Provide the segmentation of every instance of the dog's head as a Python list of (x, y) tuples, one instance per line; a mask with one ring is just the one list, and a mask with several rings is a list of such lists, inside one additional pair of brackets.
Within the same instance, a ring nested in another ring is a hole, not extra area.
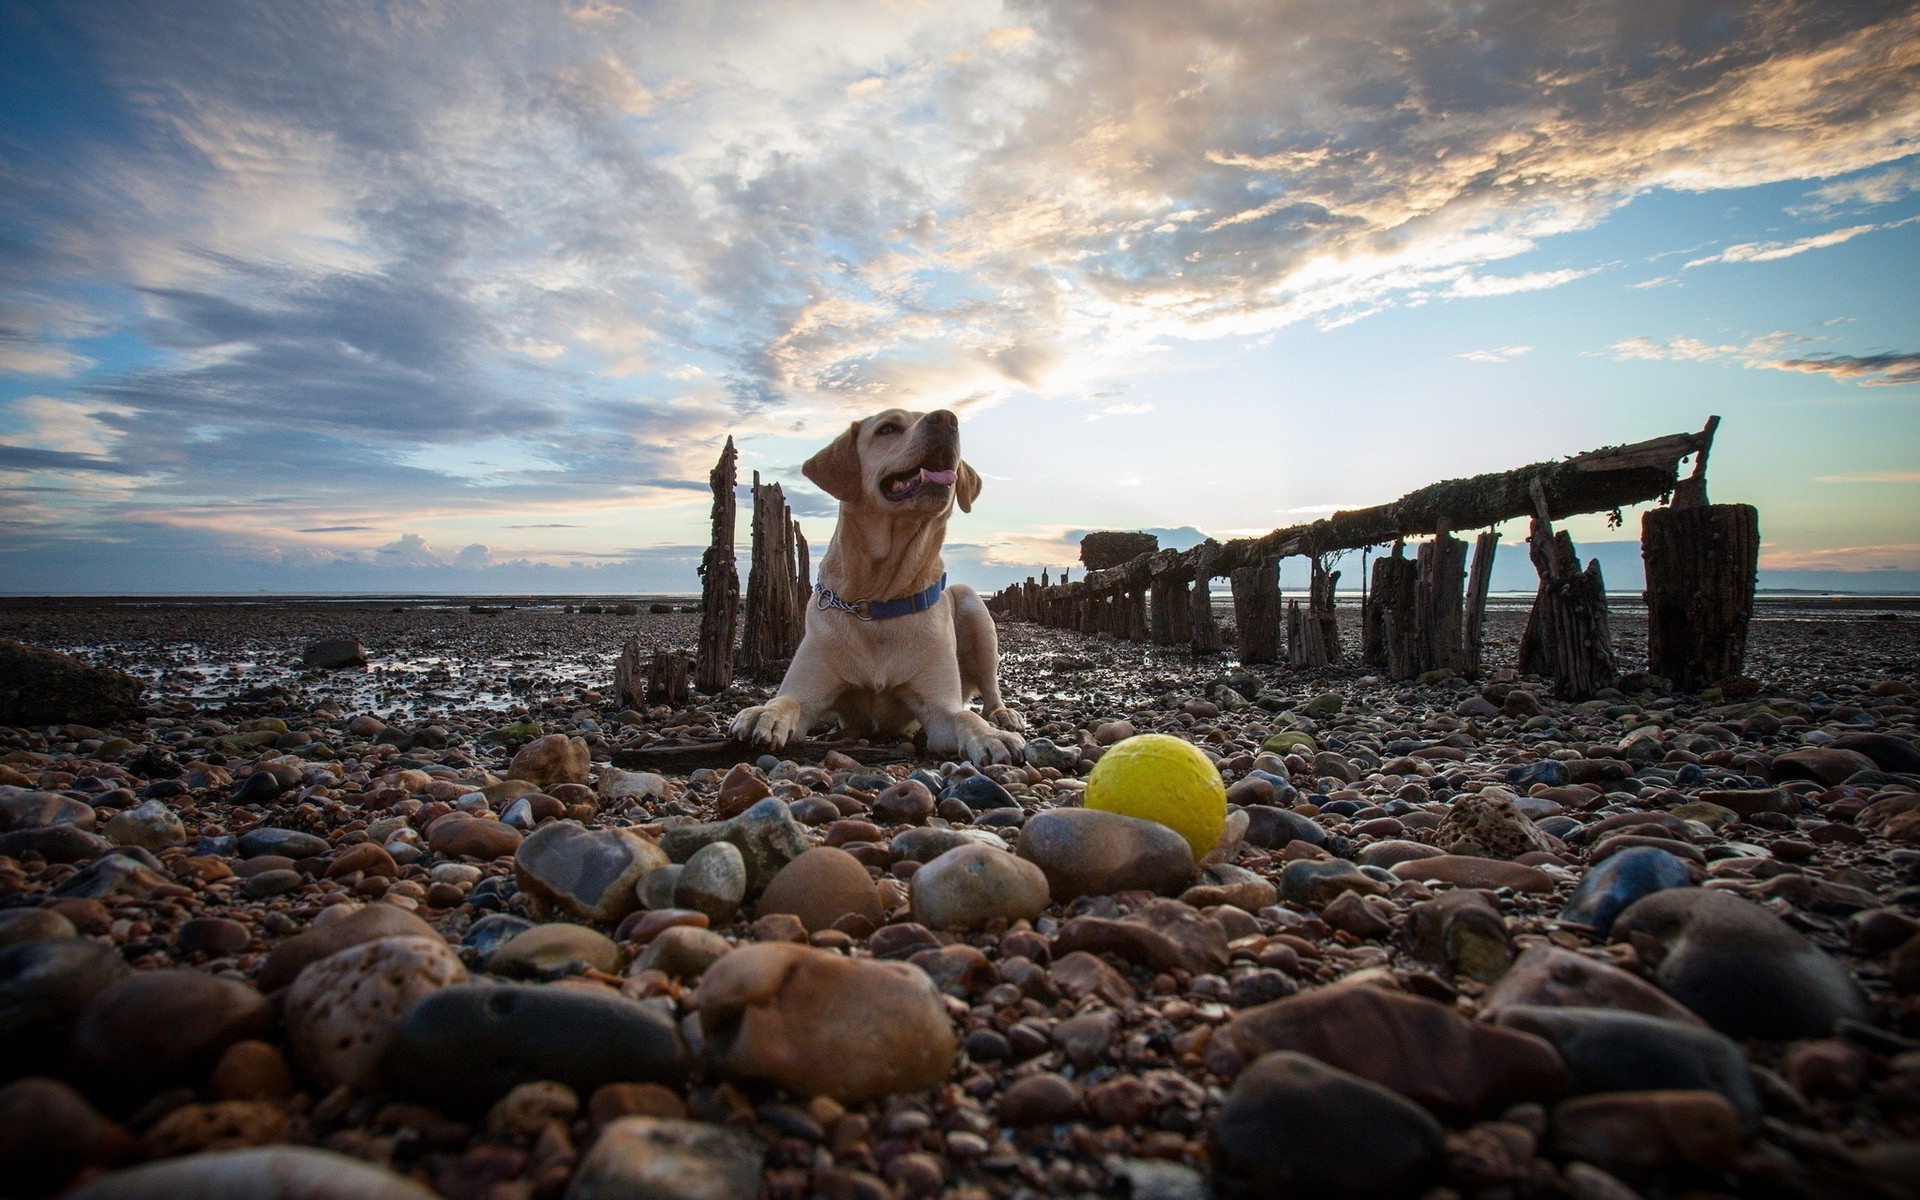
[(969, 512), (981, 488), (980, 475), (960, 459), (957, 417), (947, 409), (922, 414), (895, 409), (852, 423), (844, 433), (802, 465), (805, 476), (830, 496), (851, 507), (934, 516), (945, 514), (956, 501), (962, 512)]

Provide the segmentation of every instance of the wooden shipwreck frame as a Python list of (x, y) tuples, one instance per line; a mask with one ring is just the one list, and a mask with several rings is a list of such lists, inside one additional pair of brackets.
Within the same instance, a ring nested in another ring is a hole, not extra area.
[[(1483, 619), (1499, 523), (1530, 518), (1529, 551), (1541, 580), (1521, 648), (1520, 669), (1552, 677), (1563, 695), (1586, 696), (1617, 678), (1598, 561), (1581, 566), (1570, 535), (1553, 529), (1553, 521), (1660, 499), (1667, 505), (1644, 514), (1642, 543), (1647, 575), (1649, 669), (1684, 687), (1699, 687), (1740, 670), (1752, 605), (1758, 549), (1758, 512), (1750, 505), (1709, 505), (1704, 471), (1720, 418), (1712, 417), (1703, 429), (1426, 486), (1391, 502), (1248, 538), (1143, 554), (1075, 581), (1032, 580), (1004, 589), (986, 601), (996, 617), (1167, 645), (1186, 643), (1198, 654), (1221, 650), (1222, 635), (1213, 615), (1209, 584), (1219, 576), (1231, 581), (1238, 657), (1248, 664), (1279, 661), (1283, 642), (1289, 663), (1316, 668), (1345, 659), (1333, 610), (1336, 554), (1390, 545), (1390, 552), (1373, 563), (1363, 594), (1361, 661), (1401, 680), (1444, 668), (1470, 677), (1480, 673)], [(1292, 555), (1312, 560), (1308, 595), (1281, 604), (1277, 564)], [(1454, 531), (1480, 529), (1471, 553)], [(1408, 559), (1405, 539), (1431, 537)], [(1691, 476), (1680, 478), (1680, 463), (1693, 457)]]

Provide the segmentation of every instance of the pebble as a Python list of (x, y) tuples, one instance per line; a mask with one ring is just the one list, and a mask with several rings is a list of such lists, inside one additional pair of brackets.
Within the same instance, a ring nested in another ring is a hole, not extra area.
[(1767, 910), (1729, 892), (1699, 888), (1681, 888), (1657, 892), (1636, 902), (1616, 919), (1612, 936), (1654, 949), (1653, 976), (1663, 990), (1715, 1028), (1736, 1039), (1824, 1037), (1840, 1019), (1864, 1019), (1868, 1014), (1863, 996), (1845, 968)]
[(384, 938), (350, 947), (304, 968), (287, 993), (284, 1014), (290, 1056), (302, 1073), (321, 1087), (347, 1086), (363, 1092), (378, 1085), (380, 1068), (398, 1022), (421, 999), (442, 988), (467, 980), (467, 971), (457, 955), (439, 937), (402, 936)]
[(394, 936), (439, 936), (427, 922), (412, 913), (393, 905), (375, 904), (354, 909), (276, 944), (270, 952), (255, 981), (261, 991), (270, 993), (291, 984), (308, 965), (356, 945)]
[(659, 845), (628, 828), (588, 828), (573, 820), (549, 822), (528, 835), (515, 852), (515, 875), (521, 889), (554, 905), (573, 916), (593, 922), (617, 922), (640, 904), (635, 886), (648, 872), (667, 863), (667, 855)]
[(1036, 918), (1051, 901), (1048, 878), (1039, 866), (1029, 860), (983, 845), (969, 843), (944, 852), (915, 872), (911, 884), (912, 919), (930, 929), (975, 929), (996, 918), (1011, 921)]
[(1364, 871), (1354, 863), (1343, 859), (1320, 860), (1299, 859), (1286, 864), (1282, 872), (1279, 894), (1287, 902), (1318, 907), (1330, 902), (1341, 894), (1350, 891), (1365, 895), (1385, 895), (1389, 890), (1388, 884)]
[(633, 968), (635, 974), (655, 969), (673, 978), (696, 978), (702, 975), (718, 960), (731, 951), (732, 945), (724, 938), (702, 927), (687, 925), (675, 925), (661, 931), (649, 941)]
[(670, 861), (683, 863), (709, 842), (722, 840), (730, 842), (740, 851), (747, 870), (747, 897), (756, 897), (782, 868), (809, 848), (807, 838), (783, 801), (769, 795), (735, 817), (726, 820), (668, 829), (662, 836), (662, 845)]
[(722, 1125), (666, 1117), (624, 1116), (607, 1123), (579, 1166), (567, 1193), (567, 1200), (725, 1200), (759, 1196), (766, 1150), (760, 1141)]
[(1043, 1073), (1024, 1077), (1016, 1081), (1001, 1094), (996, 1105), (996, 1112), (1002, 1124), (1013, 1129), (1037, 1125), (1050, 1125), (1076, 1120), (1084, 1116), (1085, 1110), (1079, 1089), (1076, 1085), (1056, 1074)]
[(213, 957), (234, 955), (245, 949), (253, 936), (246, 925), (232, 919), (209, 917), (190, 919), (181, 925), (175, 942), (183, 953), (203, 953)]
[(1730, 1038), (1694, 1023), (1683, 1023), (1639, 1013), (1596, 1008), (1571, 1008), (1512, 1005), (1501, 1008), (1497, 1018), (1500, 1025), (1538, 1036), (1553, 1044), (1568, 1068), (1571, 1094), (1673, 1090), (1709, 1090), (1719, 1093), (1738, 1113), (1744, 1133), (1757, 1133), (1763, 1111), (1743, 1049)]
[(1584, 1160), (1612, 1172), (1635, 1174), (1675, 1166), (1692, 1166), (1721, 1172), (1731, 1167), (1741, 1149), (1740, 1120), (1733, 1107), (1717, 1092), (1701, 1090), (1658, 1090), (1581, 1096), (1555, 1104), (1552, 1115), (1552, 1149), (1557, 1155)]
[(1430, 963), (1490, 985), (1506, 975), (1516, 955), (1513, 941), (1502, 916), (1484, 892), (1461, 889), (1412, 906), (1408, 914), (1407, 945), (1416, 956)]
[(107, 821), (104, 832), (114, 845), (135, 846), (155, 852), (183, 844), (186, 840), (185, 826), (178, 815), (158, 800), (148, 800), (137, 806), (120, 811)]
[[(700, 847), (671, 878), (672, 885), (668, 894), (669, 904), (656, 907), (685, 909), (703, 913), (713, 925), (724, 925), (731, 922), (745, 900), (747, 888), (747, 876), (744, 858), (732, 842), (719, 841)], [(648, 880), (652, 880), (657, 873), (649, 873)]]
[(585, 970), (612, 972), (617, 971), (621, 956), (620, 948), (614, 940), (590, 927), (554, 921), (524, 929), (502, 942), (487, 958), (487, 970), (493, 974), (516, 978), (536, 978), (579, 973)]
[(1550, 1044), (1532, 1035), (1467, 1020), (1450, 1007), (1429, 1000), (1363, 984), (1348, 984), (1304, 993), (1239, 1012), (1222, 1032), (1244, 1062), (1276, 1050), (1294, 1050), (1394, 1090), (1433, 1112), (1451, 1117), (1470, 1117), (1517, 1101), (1546, 1099), (1562, 1091), (1567, 1069)]
[(586, 784), (590, 781), (591, 763), (591, 750), (584, 738), (555, 733), (536, 738), (521, 748), (513, 757), (506, 775), (509, 780), (522, 780), (543, 791), (549, 791), (555, 786), (568, 783)]
[(1548, 944), (1537, 944), (1527, 948), (1480, 1000), (1479, 1007), (1482, 1016), (1495, 1016), (1510, 1005), (1530, 1005), (1575, 1008), (1604, 1008), (1644, 1014), (1685, 1023), (1704, 1024), (1693, 1012), (1641, 978), (1607, 962)]
[(1449, 853), (1401, 862), (1390, 870), (1396, 878), (1424, 882), (1443, 882), (1457, 887), (1490, 889), (1509, 888), (1515, 891), (1540, 894), (1553, 892), (1556, 885), (1553, 877), (1538, 868), (1499, 859)]
[(1172, 894), (1182, 890), (1195, 872), (1192, 851), (1185, 838), (1160, 824), (1114, 813), (1082, 808), (1055, 808), (1036, 814), (1022, 826), (1017, 853), (1038, 866), (1047, 878), (1053, 899), (1063, 902), (1077, 897), (1135, 890)]
[(869, 931), (884, 919), (885, 912), (867, 868), (845, 850), (820, 845), (804, 852), (785, 864), (766, 886), (755, 907), (760, 916), (787, 912), (797, 917), (809, 933), (818, 933), (851, 916), (860, 919)]
[(890, 825), (923, 825), (934, 813), (936, 801), (931, 791), (917, 779), (906, 779), (893, 784), (878, 793), (872, 803), (872, 811), (876, 818)]
[(453, 858), (468, 858), (484, 861), (515, 854), (523, 843), (523, 836), (519, 830), (499, 820), (460, 813), (450, 813), (434, 821), (428, 830), (427, 843), (432, 850)]
[(734, 950), (709, 969), (698, 992), (698, 1012), (709, 1058), (722, 1073), (733, 1078), (766, 1079), (805, 1096), (826, 1095), (844, 1104), (935, 1086), (952, 1070), (957, 1041), (941, 997), (925, 973), (905, 963), (849, 959), (833, 953), (787, 943), (757, 943)]
[(485, 1108), (523, 1082), (554, 1081), (586, 1096), (605, 1084), (629, 1082), (683, 1086), (690, 1068), (687, 1049), (671, 1019), (657, 1008), (597, 987), (464, 983), (437, 990), (409, 1009), (393, 1033), (386, 1076), (391, 1089), (457, 1111)]
[(1389, 1089), (1301, 1052), (1278, 1051), (1258, 1057), (1236, 1079), (1212, 1127), (1209, 1145), (1218, 1177), (1235, 1195), (1262, 1196), (1303, 1195), (1345, 1197), (1416, 1194), (1438, 1173), (1444, 1140), (1440, 1123), (1423, 1108)]
[(0, 949), (0, 1043), (16, 1049), (16, 1068), (23, 1071), (59, 1067), (65, 1029), (96, 995), (128, 972), (125, 960), (112, 946), (75, 937), (27, 942)]
[(125, 1100), (139, 1098), (163, 1087), (196, 1087), (203, 1082), (224, 1051), (236, 1041), (264, 1036), (273, 1022), (272, 1008), (263, 995), (248, 985), (186, 969), (164, 969), (126, 974), (95, 993), (75, 1022), (67, 1053), (74, 1079), (92, 1084), (95, 1093)]
[(78, 937), (78, 932), (72, 922), (57, 912), (43, 908), (0, 909), (0, 948), (36, 941)]
[(139, 1149), (135, 1138), (98, 1111), (78, 1091), (60, 1080), (41, 1077), (18, 1078), (0, 1087), (0, 1173), (4, 1173), (7, 1189), (27, 1196), (55, 1190), (84, 1166), (109, 1166), (117, 1160), (133, 1157)]
[(279, 856), (294, 860), (325, 855), (331, 848), (326, 839), (302, 831), (268, 827), (260, 827), (241, 835), (238, 841), (238, 852), (241, 858), (256, 858), (264, 856)]
[(1560, 914), (1560, 920), (1589, 927), (1604, 936), (1610, 931), (1616, 918), (1637, 900), (1661, 890), (1691, 886), (1694, 882), (1685, 862), (1663, 849), (1649, 846), (1636, 846), (1612, 855), (1588, 871)]
[(434, 1193), (410, 1179), (379, 1166), (339, 1153), (305, 1146), (270, 1146), (211, 1152), (149, 1164), (103, 1176), (68, 1194), (67, 1200), (153, 1200), (158, 1197), (247, 1198), (251, 1200), (435, 1200)]

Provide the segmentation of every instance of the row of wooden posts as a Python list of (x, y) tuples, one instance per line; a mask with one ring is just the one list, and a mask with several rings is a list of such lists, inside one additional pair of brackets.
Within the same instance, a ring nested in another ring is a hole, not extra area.
[[(1231, 542), (1141, 553), (1072, 581), (1029, 578), (986, 601), (995, 617), (1212, 653), (1223, 650), (1223, 633), (1214, 615), (1210, 582), (1224, 576), (1230, 583), (1237, 656), (1244, 663), (1321, 667), (1346, 661), (1334, 605), (1340, 553), (1391, 544), (1364, 583), (1360, 661), (1398, 680), (1444, 668), (1472, 678), (1481, 672), (1485, 607), (1498, 535), (1489, 527), (1469, 546), (1451, 532), (1530, 518), (1529, 555), (1541, 580), (1518, 655), (1520, 670), (1551, 677), (1563, 695), (1588, 696), (1617, 677), (1604, 585), (1597, 561), (1582, 568), (1571, 535), (1553, 528), (1554, 520), (1660, 499), (1669, 502), (1642, 517), (1650, 669), (1684, 687), (1700, 687), (1741, 670), (1753, 599), (1759, 539), (1754, 507), (1707, 503), (1705, 470), (1719, 417), (1700, 430), (1423, 488), (1396, 501)], [(635, 638), (616, 664), (616, 685), (627, 701), (684, 704), (691, 688), (717, 694), (741, 674), (761, 681), (776, 678), (799, 645), (811, 589), (809, 548), (778, 484), (752, 481), (751, 559), (744, 600), (735, 561), (737, 452), (730, 437), (708, 479), (713, 493), (711, 539), (702, 561), (702, 619), (697, 651), (648, 652)], [(1307, 594), (1281, 602), (1278, 565), (1296, 554), (1310, 560)], [(1693, 473), (1681, 480), (1678, 464), (1691, 455)], [(1408, 559), (1407, 538), (1429, 537)]]
[[(1334, 609), (1338, 554), (1391, 543), (1391, 552), (1374, 563), (1364, 592), (1360, 661), (1398, 680), (1440, 669), (1477, 677), (1482, 666), (1484, 615), (1498, 533), (1489, 528), (1469, 547), (1451, 532), (1530, 517), (1529, 552), (1540, 582), (1520, 648), (1519, 669), (1552, 678), (1562, 696), (1589, 696), (1617, 678), (1604, 584), (1597, 560), (1582, 568), (1571, 535), (1553, 528), (1556, 519), (1660, 499), (1669, 503), (1645, 513), (1642, 525), (1650, 671), (1695, 689), (1741, 670), (1751, 615), (1759, 541), (1757, 511), (1750, 505), (1714, 505), (1707, 502), (1705, 467), (1719, 417), (1702, 430), (1423, 488), (1395, 502), (1224, 544), (1210, 540), (1188, 551), (1157, 550), (1087, 574), (1080, 581), (1030, 579), (996, 594), (986, 602), (997, 617), (1163, 645), (1188, 644), (1197, 655), (1222, 649), (1222, 633), (1212, 611), (1211, 580), (1224, 576), (1230, 583), (1239, 660), (1269, 664), (1284, 659), (1294, 667), (1317, 668), (1345, 660)], [(1308, 595), (1281, 603), (1279, 561), (1295, 554), (1310, 559)], [(1406, 538), (1430, 536), (1409, 560)], [(1693, 456), (1692, 476), (1679, 479), (1679, 463)]]

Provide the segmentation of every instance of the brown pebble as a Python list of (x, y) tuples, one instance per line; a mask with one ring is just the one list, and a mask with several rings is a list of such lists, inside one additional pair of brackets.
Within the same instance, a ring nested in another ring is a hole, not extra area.
[(1012, 1127), (1056, 1124), (1077, 1119), (1085, 1113), (1078, 1086), (1058, 1075), (1045, 1073), (1021, 1078), (1000, 1095), (996, 1110), (1000, 1123)]
[(290, 1066), (278, 1048), (263, 1041), (248, 1039), (230, 1045), (217, 1062), (208, 1080), (206, 1091), (212, 1100), (258, 1100), (283, 1101), (291, 1098), (296, 1090)]
[(792, 913), (770, 913), (755, 920), (749, 930), (755, 942), (784, 942), (805, 943), (808, 939), (808, 933), (800, 918)]
[(647, 1083), (614, 1083), (601, 1086), (591, 1096), (587, 1105), (589, 1119), (597, 1129), (621, 1117), (638, 1115), (660, 1118), (683, 1119), (688, 1115), (685, 1103), (676, 1092), (659, 1084)]
[(237, 954), (246, 947), (251, 937), (251, 931), (240, 922), (224, 918), (208, 917), (190, 919), (180, 926), (176, 939), (177, 948), (184, 953), (200, 952), (216, 957)]

